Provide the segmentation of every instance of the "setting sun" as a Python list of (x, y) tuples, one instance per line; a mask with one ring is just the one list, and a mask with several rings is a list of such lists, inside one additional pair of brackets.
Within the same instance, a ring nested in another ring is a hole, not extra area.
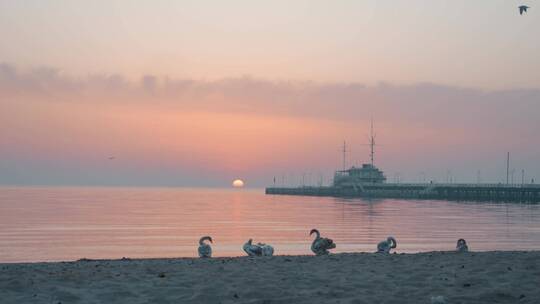
[(240, 179), (237, 179), (233, 181), (232, 186), (236, 188), (242, 188), (244, 186), (244, 182)]

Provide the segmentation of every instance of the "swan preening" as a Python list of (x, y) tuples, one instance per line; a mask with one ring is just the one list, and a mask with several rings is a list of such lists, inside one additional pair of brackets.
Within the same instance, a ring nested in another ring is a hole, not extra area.
[(254, 245), (252, 243), (252, 239), (250, 239), (243, 245), (243, 249), (248, 255), (249, 256), (261, 256), (262, 254), (262, 249), (260, 246)]
[(203, 242), (206, 240), (207, 240), (212, 243), (213, 243), (212, 238), (209, 236), (204, 236), (200, 238), (199, 242), (199, 246), (198, 251), (199, 257), (204, 258), (210, 258), (212, 254), (212, 249), (210, 245), (206, 243)]
[(390, 253), (391, 248), (392, 249), (394, 249), (397, 247), (397, 243), (394, 237), (390, 236), (385, 240), (380, 242), (379, 242), (377, 246), (377, 253)]
[(273, 256), (274, 250), (274, 248), (270, 245), (263, 243), (257, 243), (257, 245), (261, 247), (262, 252), (262, 256)]
[(460, 239), (457, 241), (456, 250), (459, 252), (468, 252), (468, 246), (465, 240), (466, 239)]
[(243, 250), (249, 255), (247, 256), (272, 256), (274, 252), (274, 248), (270, 245), (262, 243), (252, 244), (253, 239), (249, 239), (243, 246)]
[(316, 234), (316, 238), (313, 241), (311, 247), (312, 252), (313, 252), (317, 255), (325, 255), (329, 253), (328, 249), (332, 249), (336, 248), (336, 244), (334, 243), (332, 239), (327, 238), (323, 238), (320, 236), (320, 232), (316, 229), (312, 229), (310, 232), (310, 236), (314, 233)]

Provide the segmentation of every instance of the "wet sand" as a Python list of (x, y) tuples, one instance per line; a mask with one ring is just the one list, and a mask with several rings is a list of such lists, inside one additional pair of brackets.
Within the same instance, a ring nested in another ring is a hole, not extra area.
[(472, 253), (432, 252), (430, 253), (378, 255), (369, 253), (339, 254), (319, 257), (309, 256), (278, 256), (267, 258), (219, 258), (202, 260), (189, 258), (169, 259), (83, 260), (75, 262), (0, 264), (0, 303), (233, 303), (540, 303), (540, 252), (492, 252)]

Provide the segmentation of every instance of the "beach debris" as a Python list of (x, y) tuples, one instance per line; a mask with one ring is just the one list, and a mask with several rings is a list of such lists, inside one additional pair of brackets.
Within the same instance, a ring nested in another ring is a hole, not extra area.
[(213, 241), (211, 237), (209, 236), (204, 236), (200, 238), (199, 242), (198, 253), (200, 258), (210, 258), (212, 255), (212, 249), (210, 245), (206, 243), (204, 243), (205, 240), (210, 241), (208, 242), (213, 243)]
[(324, 238), (320, 236), (320, 232), (316, 229), (312, 229), (310, 232), (310, 236), (315, 233), (317, 235), (316, 236), (312, 243), (311, 248), (312, 252), (317, 256), (321, 255), (325, 255), (329, 254), (329, 249), (333, 249), (336, 248), (336, 244), (332, 241), (334, 240), (328, 238)]
[(441, 295), (437, 296), (432, 296), (431, 299), (431, 304), (446, 304), (447, 302), (445, 297)]
[(377, 253), (386, 253), (386, 254), (390, 253), (391, 248), (392, 249), (395, 249), (397, 246), (397, 242), (395, 238), (391, 236), (389, 236), (386, 240), (379, 242), (377, 246)]
[(469, 250), (468, 246), (465, 240), (465, 239), (460, 238), (457, 242), (456, 247), (456, 251), (461, 252), (468, 252)]

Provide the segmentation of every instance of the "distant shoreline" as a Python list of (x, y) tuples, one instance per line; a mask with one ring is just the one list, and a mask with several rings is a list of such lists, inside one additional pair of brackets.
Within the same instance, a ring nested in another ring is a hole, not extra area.
[(184, 303), (326, 303), (330, 302), (357, 303), (440, 303), (435, 301), (443, 299), (448, 303), (533, 303), (540, 298), (540, 291), (537, 286), (540, 275), (540, 251), (492, 251), (467, 253), (445, 252), (430, 252), (410, 254), (341, 253), (318, 257), (312, 256), (280, 256), (255, 258), (241, 257), (203, 259), (191, 258), (135, 259), (113, 260), (82, 260), (70, 262), (0, 263), (0, 297), (3, 303), (88, 303), (92, 302), (121, 303), (165, 302)]
[[(55, 264), (61, 264), (97, 262), (122, 262), (145, 261), (189, 261), (202, 260), (206, 261), (221, 260), (231, 260), (249, 258), (249, 257), (244, 254), (232, 256), (221, 256), (204, 259), (197, 257), (140, 257), (132, 258), (127, 256), (120, 258), (85, 258), (85, 257), (75, 260), (47, 261), (10, 262), (0, 262), (0, 267), (10, 265), (18, 265)], [(540, 256), (540, 250), (491, 250), (489, 251), (472, 251), (464, 254), (468, 255), (504, 253), (513, 253), (517, 254), (532, 253), (538, 253)], [(408, 252), (401, 252), (391, 252), (388, 256), (410, 256), (432, 254), (460, 254), (454, 251), (436, 251), (416, 252), (412, 253)], [(373, 254), (379, 256), (386, 256), (375, 252), (340, 252), (338, 253), (331, 253), (327, 256), (332, 256), (337, 257), (341, 256), (358, 255), (363, 256)], [(312, 254), (277, 254), (272, 257), (260, 257), (260, 259), (285, 258), (316, 257)], [(251, 258), (256, 260), (258, 258)]]

